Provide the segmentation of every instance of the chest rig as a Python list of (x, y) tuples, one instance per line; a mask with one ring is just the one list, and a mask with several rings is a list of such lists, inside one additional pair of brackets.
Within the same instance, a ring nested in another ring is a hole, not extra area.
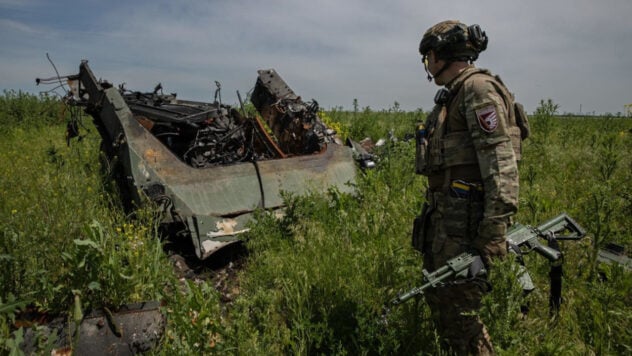
[(489, 71), (483, 69), (471, 68), (461, 75), (449, 89), (445, 88), (440, 89), (435, 96), (435, 106), (424, 123), (418, 125), (416, 133), (416, 173), (431, 177), (449, 171), (458, 170), (459, 174), (452, 174), (453, 178), (465, 178), (458, 175), (463, 175), (474, 179), (479, 174), (478, 161), (471, 134), (468, 129), (465, 117), (466, 107), (461, 103), (454, 100), (461, 90), (465, 81), (475, 75), (485, 75), (489, 77), (497, 92), (503, 99), (507, 112), (507, 134), (511, 139), (516, 159), (521, 160), (521, 141), (529, 136), (528, 120), (521, 105), (514, 101), (514, 97), (507, 89), (498, 76), (492, 76)]

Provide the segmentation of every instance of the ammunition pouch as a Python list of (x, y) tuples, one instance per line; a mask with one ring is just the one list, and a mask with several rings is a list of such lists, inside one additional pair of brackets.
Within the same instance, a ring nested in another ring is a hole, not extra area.
[(430, 249), (431, 241), (428, 237), (427, 231), (429, 219), (432, 212), (432, 210), (427, 202), (424, 202), (422, 209), (421, 214), (415, 217), (413, 224), (412, 241), (412, 245), (414, 249), (422, 253), (422, 254), (426, 254)]
[(438, 219), (433, 218), (431, 224), (437, 224), (437, 227), (432, 227), (430, 237), (426, 236), (426, 245), (433, 254), (439, 253), (444, 247), (446, 241), (450, 239), (461, 241), (464, 246), (468, 245), (472, 247), (478, 236), (478, 227), (483, 218), (484, 210), (484, 198), (482, 188), (478, 184), (466, 183), (463, 181), (454, 181), (459, 183), (459, 189), (464, 184), (468, 184), (472, 190), (465, 195), (461, 192), (445, 192), (437, 191), (429, 193), (431, 206), (436, 207), (436, 212)]
[(478, 226), (483, 217), (483, 204), (482, 193), (477, 193), (467, 197), (458, 196), (452, 193), (445, 196), (444, 208), (442, 212), (443, 217), (444, 230), (447, 236), (460, 237), (468, 240), (472, 240), (476, 238), (478, 234)]

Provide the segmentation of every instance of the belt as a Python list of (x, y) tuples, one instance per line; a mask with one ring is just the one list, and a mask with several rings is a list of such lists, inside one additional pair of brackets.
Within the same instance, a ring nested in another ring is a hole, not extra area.
[(471, 183), (461, 180), (455, 180), (451, 182), (449, 188), (449, 192), (450, 196), (458, 198), (478, 200), (482, 200), (484, 197), (484, 190), (482, 184), (476, 183)]
[(428, 185), (431, 190), (435, 191), (442, 190), (446, 190), (449, 186), (448, 182), (455, 180), (463, 180), (467, 182), (481, 182), (482, 180), (478, 165), (463, 165), (459, 166), (455, 166), (447, 168), (434, 174), (428, 176)]

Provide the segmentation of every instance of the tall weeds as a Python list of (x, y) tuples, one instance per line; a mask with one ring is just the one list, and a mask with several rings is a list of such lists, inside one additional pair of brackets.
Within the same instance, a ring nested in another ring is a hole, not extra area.
[[(64, 137), (65, 123), (50, 125), (37, 120), (39, 115), (60, 107), (60, 103), (47, 98), (37, 99), (29, 95), (10, 93), (0, 99), (11, 104), (3, 108), (0, 120), (0, 210), (0, 286), (0, 305), (20, 306), (17, 310), (0, 308), (0, 351), (11, 330), (9, 325), (14, 315), (28, 305), (30, 309), (51, 315), (72, 314), (74, 305), (79, 304), (87, 309), (105, 306), (113, 308), (125, 303), (161, 299), (172, 273), (156, 233), (155, 219), (151, 210), (142, 211), (133, 219), (126, 216), (111, 203), (111, 196), (104, 188), (99, 165), (99, 139), (95, 134), (86, 136), (84, 140), (67, 146)], [(23, 113), (18, 116), (13, 110)]]
[[(177, 280), (156, 236), (156, 217), (151, 209), (142, 210), (134, 217), (125, 216), (109, 192), (99, 168), (96, 130), (68, 148), (64, 139), (64, 116), (56, 100), (7, 91), (0, 99), (0, 285), (0, 353), (16, 350), (19, 332), (12, 323), (16, 315), (28, 305), (52, 312), (70, 314), (77, 297), (85, 307), (109, 306), (149, 299), (163, 300), (168, 328), (157, 354), (443, 354), (423, 299), (414, 300), (396, 308), (383, 308), (397, 293), (421, 283), (421, 258), (410, 246), (411, 223), (424, 201), (425, 179), (413, 174), (414, 143), (404, 139), (424, 113), (403, 113), (396, 107), (378, 112), (366, 108), (348, 112), (338, 108), (323, 115), (350, 138), (390, 138), (385, 145), (377, 148), (378, 168), (360, 173), (354, 195), (332, 190), (299, 196), (285, 195), (287, 207), (281, 219), (261, 210), (252, 224), (246, 243), (249, 253), (238, 276), (239, 295), (231, 303), (223, 303), (211, 284)], [(511, 261), (500, 262), (491, 277), (495, 289), (486, 296), (480, 314), (490, 331), (499, 354), (626, 354), (632, 352), (631, 274), (620, 267), (596, 263), (597, 250), (611, 240), (632, 249), (632, 184), (632, 120), (621, 118), (557, 117), (553, 101), (542, 101), (543, 108), (532, 117), (533, 137), (525, 142), (521, 174), (520, 210), (515, 220), (534, 225), (565, 210), (590, 232), (586, 240), (562, 244), (564, 256), (563, 304), (555, 318), (548, 311), (548, 262), (536, 254), (528, 254), (524, 261), (538, 289), (525, 297), (516, 281), (519, 272)], [(526, 317), (519, 312), (524, 305), (530, 308)]]

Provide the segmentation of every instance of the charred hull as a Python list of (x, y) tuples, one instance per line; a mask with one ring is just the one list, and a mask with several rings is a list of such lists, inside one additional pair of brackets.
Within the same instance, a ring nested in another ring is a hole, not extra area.
[[(130, 92), (96, 80), (86, 62), (81, 62), (79, 74), (73, 78), (79, 81), (75, 102), (85, 106), (102, 135), (104, 152), (128, 206), (141, 206), (146, 196), (163, 210), (163, 223), (177, 228), (166, 229), (191, 240), (199, 259), (204, 259), (225, 246), (239, 240), (239, 235), (247, 230), (247, 223), (256, 209), (276, 210), (283, 207), (282, 191), (295, 194), (326, 190), (333, 186), (343, 192), (351, 192), (356, 175), (356, 167), (351, 148), (337, 143), (333, 135), (317, 117), (317, 103), (303, 103), (273, 70), (260, 71), (255, 91), (257, 95), (255, 106), (264, 118), (246, 117), (235, 109), (217, 102), (211, 103), (177, 100), (175, 94), (163, 95), (159, 87), (152, 93)], [(282, 82), (286, 89), (282, 94), (269, 89)]]

